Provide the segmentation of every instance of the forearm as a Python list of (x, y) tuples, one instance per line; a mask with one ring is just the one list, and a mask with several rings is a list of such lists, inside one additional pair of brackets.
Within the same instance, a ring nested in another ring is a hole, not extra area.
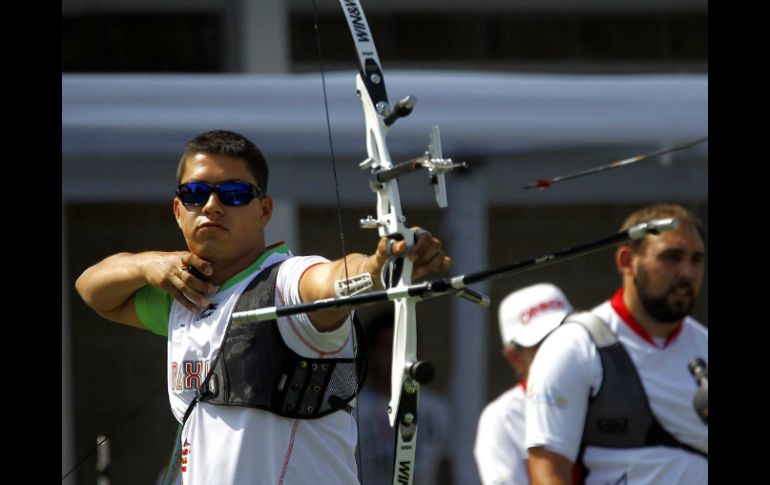
[(532, 485), (570, 485), (572, 482), (572, 473), (573, 465), (572, 461), (565, 457), (541, 447), (534, 447), (528, 449), (529, 455), (528, 462)]
[(303, 301), (310, 301), (335, 297), (335, 282), (366, 273), (370, 275), (375, 285), (375, 289), (383, 289), (378, 275), (374, 274), (377, 270), (376, 264), (371, 261), (373, 257), (362, 254), (352, 253), (343, 258), (327, 263), (318, 264), (307, 271), (301, 282), (301, 294)]
[[(348, 255), (344, 258), (331, 262), (316, 265), (307, 270), (300, 281), (300, 296), (304, 302), (308, 302), (335, 297), (335, 281), (344, 280), (360, 274), (369, 273), (375, 284), (375, 289), (382, 289), (377, 272), (375, 257), (362, 254), (354, 253)], [(314, 312), (309, 314), (310, 319), (319, 330), (326, 331), (333, 330), (341, 325), (350, 310), (346, 308), (335, 308)]]
[[(313, 266), (305, 273), (300, 281), (300, 296), (304, 302), (335, 297), (335, 282), (364, 274), (371, 275), (375, 291), (384, 289), (379, 274), (391, 255), (403, 255), (413, 262), (412, 277), (416, 278), (433, 271), (445, 272), (451, 267), (451, 259), (442, 252), (440, 240), (424, 233), (410, 250), (404, 240), (394, 242), (385, 237), (380, 238), (376, 251), (371, 255), (354, 253), (336, 261)], [(311, 313), (310, 318), (316, 328), (322, 331), (334, 330), (342, 324), (349, 310), (345, 308), (325, 310)]]
[(153, 253), (120, 253), (109, 257), (90, 267), (82, 273), (76, 282), (76, 289), (86, 304), (99, 313), (111, 312), (123, 306), (137, 290), (147, 284), (146, 274), (144, 269), (153, 256)]

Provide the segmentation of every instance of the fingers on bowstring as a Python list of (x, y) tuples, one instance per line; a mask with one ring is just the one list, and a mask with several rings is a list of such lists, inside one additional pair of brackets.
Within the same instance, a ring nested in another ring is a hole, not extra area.
[[(180, 295), (172, 294), (179, 302), (192, 311), (197, 311), (198, 308), (205, 308), (209, 306), (210, 302), (207, 297), (216, 293), (217, 287), (200, 279), (193, 274), (188, 267), (181, 267), (177, 272), (179, 283), (175, 288)], [(188, 303), (198, 307), (191, 309)]]
[[(197, 276), (201, 279), (205, 279), (213, 274), (213, 268), (211, 263), (191, 253), (185, 258), (183, 258), (183, 263), (187, 266), (189, 271), (191, 266), (192, 268), (193, 275)], [(201, 275), (195, 275), (196, 270)]]

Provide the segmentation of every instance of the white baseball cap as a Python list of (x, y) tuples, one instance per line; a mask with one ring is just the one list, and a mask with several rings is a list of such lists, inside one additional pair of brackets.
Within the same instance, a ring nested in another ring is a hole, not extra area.
[(504, 344), (514, 343), (523, 347), (531, 347), (536, 345), (558, 326), (567, 314), (574, 310), (561, 290), (553, 284), (545, 283), (539, 283), (516, 291), (508, 295), (500, 304), (498, 312), (501, 335)]

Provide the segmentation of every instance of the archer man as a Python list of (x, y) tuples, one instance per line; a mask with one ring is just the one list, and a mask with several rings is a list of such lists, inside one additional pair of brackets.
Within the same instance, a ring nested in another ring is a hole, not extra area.
[[(257, 147), (244, 136), (226, 130), (202, 133), (187, 144), (179, 162), (173, 212), (188, 249), (182, 252), (117, 253), (87, 269), (77, 280), (76, 287), (83, 300), (101, 316), (115, 322), (151, 331), (168, 339), (168, 394), (174, 416), (183, 424), (180, 441), (182, 478), (185, 485), (261, 483), (332, 485), (358, 483), (356, 461), (357, 425), (350, 411), (360, 386), (356, 331), (347, 309), (330, 309), (278, 319), (258, 325), (229, 325), (231, 313), (259, 307), (290, 305), (335, 297), (334, 282), (368, 272), (377, 290), (382, 288), (378, 277), (390, 254), (405, 255), (414, 262), (413, 277), (450, 270), (451, 260), (442, 250), (441, 242), (424, 231), (411, 249), (404, 240), (390, 244), (382, 237), (373, 255), (352, 254), (333, 262), (319, 256), (294, 256), (283, 243), (267, 245), (263, 234), (273, 212), (273, 200), (267, 193), (269, 167)], [(319, 383), (297, 392), (296, 381)]]

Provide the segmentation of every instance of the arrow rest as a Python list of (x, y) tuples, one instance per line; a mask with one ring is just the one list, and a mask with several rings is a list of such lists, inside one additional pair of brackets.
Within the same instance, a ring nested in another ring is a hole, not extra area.
[[(373, 157), (368, 158), (358, 165), (361, 169), (370, 171), (372, 175), (370, 186), (373, 191), (377, 192), (385, 188), (385, 183), (394, 180), (403, 175), (407, 175), (422, 169), (428, 169), (429, 182), (434, 188), (436, 202), (440, 208), (444, 208), (448, 206), (446, 191), (445, 174), (456, 168), (467, 168), (467, 162), (454, 163), (451, 158), (444, 158), (441, 145), (440, 131), (438, 126), (434, 126), (429, 136), (429, 143), (428, 148), (422, 156), (385, 168), (381, 165), (377, 166), (376, 161)], [(376, 221), (369, 216), (366, 220), (366, 226), (362, 219), (362, 227), (373, 228), (375, 223), (385, 225), (383, 221)]]

